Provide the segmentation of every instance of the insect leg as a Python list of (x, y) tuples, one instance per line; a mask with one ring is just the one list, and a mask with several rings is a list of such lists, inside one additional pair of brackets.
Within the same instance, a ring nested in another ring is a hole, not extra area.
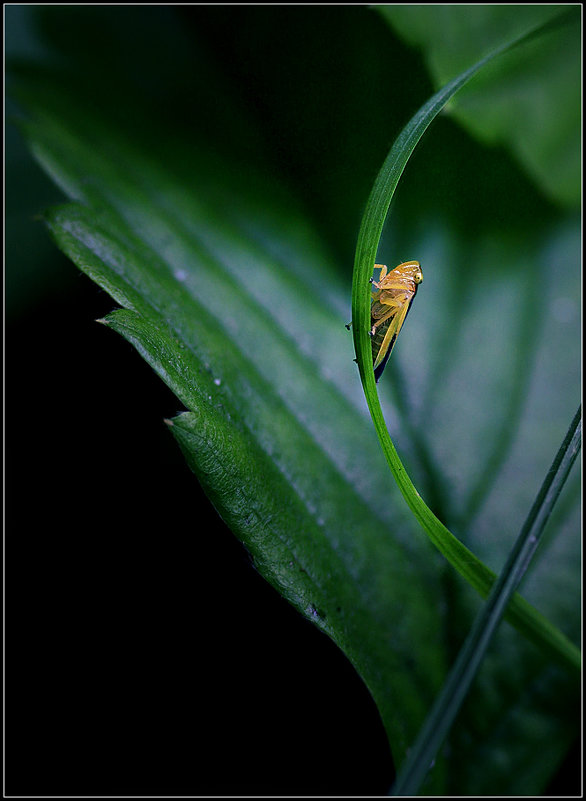
[(379, 285), (384, 279), (388, 272), (387, 266), (382, 264), (375, 264), (374, 269), (381, 269), (379, 276), (378, 282), (371, 278), (369, 280), (374, 286), (380, 289)]
[(375, 264), (373, 269), (380, 269), (381, 271), (379, 275), (379, 281), (383, 280), (386, 275), (387, 275), (388, 269), (386, 265), (380, 264)]
[(396, 317), (390, 323), (380, 348), (380, 353), (384, 354), (388, 347), (389, 351), (387, 358), (390, 354), (394, 345), (394, 341), (400, 332), (412, 302), (408, 301), (403, 303), (402, 307), (396, 311)]
[(378, 316), (376, 320), (373, 324), (370, 331), (370, 336), (374, 336), (376, 329), (396, 314), (401, 305), (401, 303), (392, 299), (383, 305), (390, 307), (388, 311), (384, 312), (379, 318)]
[(380, 297), (373, 299), (373, 303), (371, 307), (371, 315), (376, 321), (375, 326), (377, 327), (387, 320), (390, 316), (396, 312), (396, 309), (401, 307), (404, 303), (404, 298), (385, 295), (382, 293), (378, 293)]

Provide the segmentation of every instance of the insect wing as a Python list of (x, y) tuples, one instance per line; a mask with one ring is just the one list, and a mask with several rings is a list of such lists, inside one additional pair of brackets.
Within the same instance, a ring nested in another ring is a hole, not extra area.
[(405, 301), (401, 308), (385, 323), (380, 326), (372, 340), (373, 365), (376, 383), (380, 379), (395, 344), (398, 335), (404, 323), (417, 290), (417, 285), (415, 289)]
[[(382, 373), (391, 354), (397, 336), (396, 329), (396, 316), (381, 326), (372, 341), (373, 364), (375, 377), (377, 383)], [(386, 339), (389, 343), (388, 346), (383, 345)], [(387, 334), (391, 335), (389, 340)]]

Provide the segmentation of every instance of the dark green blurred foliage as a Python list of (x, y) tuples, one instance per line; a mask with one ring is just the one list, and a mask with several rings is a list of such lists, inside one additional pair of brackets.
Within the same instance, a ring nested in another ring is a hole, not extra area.
[[(8, 21), (26, 14), (46, 44), (54, 54), (53, 67), (70, 86), (79, 82), (91, 107), (106, 107), (127, 129), (135, 125), (137, 139), (164, 152), (170, 132), (188, 131), (194, 147), (200, 139), (268, 171), (277, 170), (280, 180), (302, 199), (340, 261), (340, 271), (350, 273), (356, 228), (371, 182), (389, 146), (410, 113), (429, 94), (430, 82), (410, 51), (393, 38), (374, 11), (363, 9), (311, 7), (267, 7), (262, 10), (235, 6), (200, 9), (187, 7), (142, 9), (137, 34), (129, 38), (127, 32), (136, 26), (136, 10), (120, 7), (114, 15), (107, 10), (69, 9), (9, 9)], [(145, 93), (149, 100), (152, 127), (145, 127), (132, 102), (140, 109)], [(82, 39), (68, 34), (79, 26), (83, 32)], [(401, 78), (389, 84), (389, 69)], [(75, 71), (69, 70), (67, 59), (74, 59)], [(377, 109), (372, 118), (364, 119), (369, 109)], [(360, 35), (354, 29), (359, 19)]]

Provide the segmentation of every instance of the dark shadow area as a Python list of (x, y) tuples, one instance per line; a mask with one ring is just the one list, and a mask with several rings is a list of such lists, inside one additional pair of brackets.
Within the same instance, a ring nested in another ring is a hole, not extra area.
[(382, 723), (368, 691), (341, 651), (283, 600), (254, 570), (245, 552), (202, 493), (162, 419), (179, 411), (178, 401), (128, 344), (94, 321), (114, 307), (108, 296), (79, 274), (75, 290), (57, 301), (37, 306), (7, 329), (7, 532), (6, 787), (8, 794), (29, 796), (138, 795), (287, 795), (385, 794), (392, 777), (392, 763)]

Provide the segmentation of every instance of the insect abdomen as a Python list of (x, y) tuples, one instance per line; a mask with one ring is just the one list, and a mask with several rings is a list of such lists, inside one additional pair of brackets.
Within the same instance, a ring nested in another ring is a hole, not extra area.
[[(374, 365), (379, 355), (380, 351), (385, 335), (390, 324), (391, 320), (386, 321), (377, 328), (374, 335), (371, 340), (373, 364)], [(390, 355), (396, 338), (396, 333), (391, 339), (383, 359), (378, 366), (374, 369), (375, 379), (378, 382)]]

